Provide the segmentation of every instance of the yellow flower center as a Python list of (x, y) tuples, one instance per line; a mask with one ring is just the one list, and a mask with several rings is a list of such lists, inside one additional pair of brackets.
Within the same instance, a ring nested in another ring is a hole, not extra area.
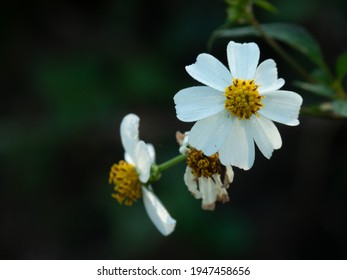
[(232, 115), (241, 119), (249, 119), (253, 114), (257, 115), (257, 111), (264, 105), (259, 101), (265, 96), (261, 96), (257, 90), (259, 86), (254, 84), (254, 80), (233, 79), (233, 83), (228, 87), (226, 89), (224, 94), (226, 98), (225, 103), (225, 107)]
[(132, 205), (134, 201), (135, 201), (141, 197), (141, 182), (139, 181), (139, 177), (137, 172), (135, 166), (126, 162), (122, 160), (117, 164), (113, 164), (110, 171), (109, 176), (109, 183), (115, 185), (114, 189), (115, 193), (112, 194), (112, 197), (116, 199), (120, 205), (123, 203), (128, 206)]
[(222, 166), (219, 160), (218, 154), (217, 153), (213, 155), (208, 157), (209, 156), (204, 155), (202, 151), (192, 148), (188, 151), (187, 164), (192, 170), (193, 175), (197, 177), (212, 177), (213, 174), (221, 174), (222, 170)]

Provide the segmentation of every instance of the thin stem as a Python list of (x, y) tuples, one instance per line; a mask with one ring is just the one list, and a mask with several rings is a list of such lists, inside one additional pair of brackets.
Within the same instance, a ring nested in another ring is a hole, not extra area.
[(186, 155), (182, 154), (179, 155), (163, 163), (158, 166), (158, 172), (161, 172), (173, 166), (186, 159)]
[(251, 14), (250, 19), (251, 24), (257, 29), (260, 34), (264, 39), (281, 57), (294, 69), (304, 78), (309, 82), (311, 83), (315, 82), (315, 79), (303, 68), (290, 57), (281, 47), (275, 40), (268, 36), (254, 16), (255, 15)]

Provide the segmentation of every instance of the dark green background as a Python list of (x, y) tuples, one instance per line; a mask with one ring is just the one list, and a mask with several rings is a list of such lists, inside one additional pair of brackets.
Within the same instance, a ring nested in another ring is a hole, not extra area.
[[(177, 228), (171, 236), (163, 238), (151, 223), (146, 214), (141, 200), (132, 207), (119, 206), (111, 197), (112, 188), (107, 182), (109, 169), (112, 164), (123, 158), (123, 150), (120, 142), (119, 125), (123, 116), (132, 111), (141, 117), (140, 137), (156, 146), (158, 164), (178, 154), (174, 136), (177, 130), (189, 130), (192, 124), (179, 122), (175, 115), (173, 97), (179, 89), (199, 84), (185, 72), (184, 66), (193, 63), (199, 53), (206, 52), (207, 41), (212, 31), (224, 23), (226, 15), (224, 2), (215, 0), (143, 1), (41, 1), (8, 1), (1, 4), (0, 17), (2, 36), (1, 48), (0, 157), (0, 258), (5, 259), (273, 259), (347, 259), (347, 125), (346, 120), (330, 120), (301, 117), (301, 125), (297, 127), (278, 126), (283, 138), (283, 147), (268, 161), (257, 151), (254, 167), (248, 173), (235, 168), (235, 179), (230, 189), (231, 202), (225, 205), (217, 205), (216, 212), (207, 212), (200, 209), (201, 201), (192, 198), (183, 182), (184, 163), (165, 172), (163, 178), (153, 188), (177, 222)], [(272, 1), (280, 12), (274, 15), (258, 12), (259, 19), (267, 23), (276, 20), (297, 23), (306, 27), (320, 43), (329, 65), (333, 65), (338, 54), (346, 50), (347, 37), (345, 32), (347, 25), (345, 1), (282, 1)], [(261, 41), (257, 40), (261, 50), (261, 60), (272, 58), (278, 60), (279, 75), (287, 80), (285, 88), (298, 91), (291, 82), (300, 78)], [(226, 63), (225, 47), (228, 41), (224, 39), (216, 42), (211, 53)], [(306, 102), (318, 101), (299, 91)], [(303, 57), (297, 56), (300, 63), (310, 67)]]

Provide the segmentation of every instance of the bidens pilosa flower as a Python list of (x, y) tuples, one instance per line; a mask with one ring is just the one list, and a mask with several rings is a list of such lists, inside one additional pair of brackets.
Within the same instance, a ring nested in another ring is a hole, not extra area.
[(216, 201), (219, 201), (225, 203), (229, 201), (229, 197), (227, 190), (232, 182), (234, 174), (231, 166), (223, 166), (219, 160), (218, 153), (211, 156), (204, 155), (203, 152), (192, 147), (188, 143), (189, 134), (187, 131), (185, 134), (177, 133), (176, 136), (178, 142), (181, 146), (179, 152), (187, 155), (187, 165), (184, 177), (184, 181), (189, 190), (196, 199), (202, 199), (202, 209), (207, 210), (214, 210)]
[(278, 79), (276, 63), (270, 58), (258, 65), (260, 53), (258, 46), (254, 43), (239, 44), (231, 41), (227, 47), (227, 57), (230, 71), (218, 60), (211, 55), (203, 53), (198, 56), (196, 63), (186, 67), (187, 72), (196, 80), (206, 85), (187, 88), (179, 91), (174, 98), (178, 120), (189, 122), (197, 121), (192, 128), (189, 135), (189, 144), (202, 152), (207, 156), (211, 156), (218, 152), (219, 159), (224, 166), (231, 165), (247, 170), (251, 168), (254, 162), (255, 153), (254, 142), (266, 158), (270, 158), (274, 149), (279, 149), (282, 144), (281, 137), (273, 121), (292, 126), (299, 125), (298, 116), (302, 100), (301, 96), (291, 91), (279, 90), (284, 84), (284, 79)]
[(142, 196), (145, 208), (149, 217), (160, 232), (164, 235), (168, 235), (173, 232), (176, 222), (170, 215), (166, 209), (154, 193), (148, 181), (149, 180), (151, 167), (155, 159), (155, 154), (154, 147), (150, 144), (146, 145), (144, 141), (139, 141), (139, 117), (133, 114), (129, 114), (123, 118), (120, 128), (121, 141), (125, 151), (125, 161), (122, 160), (112, 166), (109, 175), (109, 183), (114, 185), (114, 192), (112, 195), (120, 204), (131, 205)]

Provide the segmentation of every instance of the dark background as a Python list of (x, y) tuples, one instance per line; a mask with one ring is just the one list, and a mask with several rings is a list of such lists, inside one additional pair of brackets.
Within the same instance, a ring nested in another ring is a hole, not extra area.
[[(5, 259), (319, 259), (347, 259), (347, 120), (330, 120), (301, 116), (301, 126), (293, 127), (278, 125), (283, 139), (283, 147), (268, 160), (257, 151), (254, 167), (248, 173), (235, 168), (235, 179), (230, 189), (231, 203), (217, 206), (216, 212), (201, 211), (201, 201), (192, 198), (183, 182), (184, 163), (165, 172), (162, 179), (152, 187), (178, 223), (175, 232), (169, 237), (162, 237), (147, 217), (141, 200), (132, 207), (119, 206), (111, 197), (112, 187), (107, 183), (109, 169), (112, 164), (123, 158), (123, 150), (120, 142), (119, 125), (123, 116), (132, 111), (141, 117), (140, 137), (156, 146), (158, 164), (174, 156), (178, 153), (174, 137), (176, 130), (189, 130), (192, 124), (179, 122), (175, 115), (173, 96), (180, 89), (198, 84), (185, 71), (184, 66), (193, 63), (199, 53), (207, 51), (207, 41), (212, 32), (226, 21), (225, 2), (216, 0), (172, 1), (96, 1), (89, 3), (74, 1), (6, 1), (0, 6), (2, 39), (1, 46), (0, 159), (0, 258)], [(346, 50), (347, 36), (346, 2), (341, 0), (323, 1), (273, 1), (280, 13), (272, 15), (260, 11), (256, 13), (262, 22), (281, 21), (301, 24), (308, 29), (321, 44), (327, 63), (333, 67), (338, 54)], [(278, 62), (279, 76), (286, 79), (285, 89), (294, 90), (303, 95), (305, 104), (318, 101), (294, 87), (292, 82), (300, 78), (260, 40), (256, 40), (261, 49), (261, 59), (274, 58)], [(214, 45), (210, 53), (226, 63), (225, 48), (228, 40), (220, 39)], [(312, 67), (303, 57), (298, 56), (301, 64)]]

